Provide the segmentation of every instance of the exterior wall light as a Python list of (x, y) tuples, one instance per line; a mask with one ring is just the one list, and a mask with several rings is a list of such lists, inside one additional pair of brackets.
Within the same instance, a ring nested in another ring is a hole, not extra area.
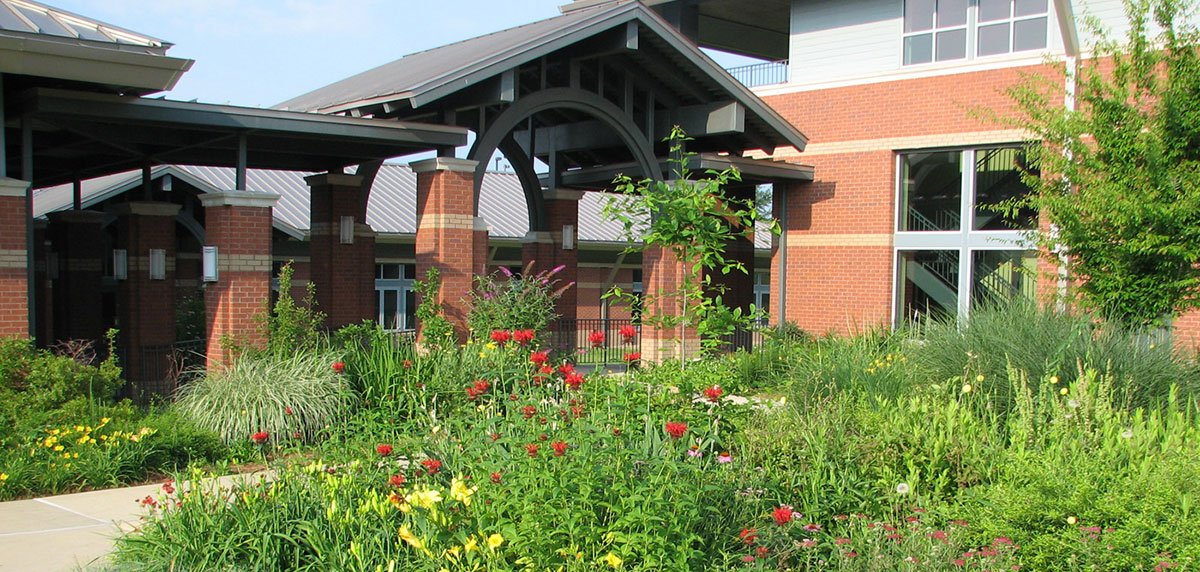
[(564, 225), (562, 233), (562, 246), (563, 250), (574, 250), (576, 245), (575, 225)]
[(152, 280), (166, 280), (166, 253), (165, 249), (149, 249), (149, 278)]
[(112, 254), (113, 268), (113, 277), (118, 280), (126, 280), (128, 277), (127, 252), (125, 249), (114, 249)]
[(214, 246), (202, 246), (202, 280), (205, 282), (218, 282), (218, 247)]
[(341, 244), (354, 244), (355, 225), (355, 221), (353, 216), (342, 216), (340, 219), (340, 240)]

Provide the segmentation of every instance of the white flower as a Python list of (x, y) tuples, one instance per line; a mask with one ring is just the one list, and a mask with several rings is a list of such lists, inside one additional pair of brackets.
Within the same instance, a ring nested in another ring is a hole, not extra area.
[(896, 492), (901, 495), (905, 495), (911, 492), (911, 487), (906, 483), (901, 482), (896, 487)]
[(1133, 433), (1132, 429), (1127, 428), (1121, 432), (1121, 437), (1126, 438), (1124, 439), (1129, 439), (1133, 437)]
[(1075, 399), (1071, 399), (1067, 401), (1067, 405), (1073, 409), (1078, 407), (1079, 406), (1079, 402)]

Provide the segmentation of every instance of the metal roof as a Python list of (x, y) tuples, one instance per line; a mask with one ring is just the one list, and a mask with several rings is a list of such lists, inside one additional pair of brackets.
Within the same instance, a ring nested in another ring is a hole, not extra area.
[[(416, 175), (407, 165), (385, 163), (378, 172), (368, 201), (367, 222), (379, 235), (416, 236)], [(247, 170), (247, 186), (254, 191), (281, 195), (273, 211), (276, 229), (299, 239), (305, 239), (310, 226), (309, 207), (309, 188), (303, 179), (313, 172)], [(480, 214), (489, 225), (489, 237), (496, 239), (520, 239), (526, 235), (529, 225), (524, 193), (515, 173), (489, 172), (485, 174), (480, 203)], [(601, 212), (608, 199), (603, 192), (586, 192), (580, 202), (578, 235), (581, 242), (598, 243), (625, 243), (622, 226), (617, 222), (604, 220)], [(152, 178), (157, 178), (170, 174), (205, 192), (216, 192), (233, 188), (235, 170), (231, 168), (176, 165), (152, 168)], [(141, 171), (131, 171), (84, 181), (81, 185), (83, 207), (88, 208), (142, 185)], [(36, 190), (34, 194), (34, 217), (43, 217), (48, 213), (72, 209), (73, 189), (71, 183)], [(771, 239), (769, 233), (759, 232), (756, 237), (756, 248), (771, 248)]]
[[(356, 112), (365, 114), (382, 112), (390, 106), (407, 106), (414, 109), (454, 94), (505, 72), (613, 29), (636, 22), (640, 29), (648, 30), (646, 45), (655, 47), (661, 58), (656, 64), (684, 70), (687, 76), (702, 83), (704, 90), (715, 97), (731, 97), (746, 107), (746, 124), (770, 138), (772, 145), (805, 147), (808, 139), (791, 124), (713, 61), (694, 44), (652, 10), (638, 1), (625, 0), (572, 11), (563, 15), (410, 55), (278, 104), (277, 108), (329, 113)], [(646, 74), (654, 73), (647, 67)]]
[(13, 36), (32, 35), (77, 41), (96, 47), (140, 51), (162, 56), (173, 44), (152, 37), (29, 0), (0, 0), (0, 34)]

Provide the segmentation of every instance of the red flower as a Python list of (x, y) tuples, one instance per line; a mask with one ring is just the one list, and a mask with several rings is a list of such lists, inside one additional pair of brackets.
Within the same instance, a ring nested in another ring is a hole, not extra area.
[(512, 334), (506, 330), (495, 330), (491, 332), (491, 340), (495, 342), (502, 347), (512, 338)]
[(166, 494), (173, 494), (176, 490), (174, 486), (174, 480), (168, 480), (161, 486), (161, 490)]
[(711, 402), (715, 403), (719, 401), (720, 397), (723, 395), (723, 391), (718, 384), (705, 389), (703, 393), (706, 398)]
[(293, 410), (289, 407), (285, 407), (285, 409), (284, 411), (286, 415), (291, 415), (293, 414)]
[(403, 363), (403, 368), (408, 369), (412, 367), (413, 363), (411, 360), (404, 360)]
[(258, 444), (261, 444), (265, 442), (269, 439), (269, 433), (265, 431), (258, 431), (251, 436), (252, 441)]
[(566, 375), (576, 372), (573, 364), (565, 362), (559, 366), (557, 370), (560, 374)]
[(738, 534), (740, 539), (741, 538), (744, 544), (748, 546), (753, 544), (758, 536), (755, 529), (749, 529), (743, 528), (742, 532)]
[(425, 468), (428, 474), (433, 475), (438, 473), (443, 463), (435, 459), (424, 459), (421, 463)]
[(398, 487), (403, 485), (405, 481), (405, 477), (401, 474), (390, 476), (389, 480), (389, 484), (392, 486)]
[(843, 555), (847, 558), (853, 558), (858, 556), (858, 553), (854, 552), (847, 552)]
[(391, 454), (394, 448), (389, 444), (381, 444), (376, 447), (376, 452), (380, 455), (385, 457)]
[(757, 553), (759, 558), (764, 558), (769, 554), (769, 549), (761, 546), (756, 548)]
[(577, 373), (571, 373), (566, 376), (564, 382), (570, 389), (575, 390), (579, 390), (584, 382), (583, 376)]
[(489, 389), (490, 385), (488, 381), (482, 380), (478, 380), (474, 382), (474, 388), (481, 392), (485, 392)]
[(501, 436), (500, 434), (496, 433), (491, 433), (489, 436), (491, 437), (492, 441), (494, 441), (498, 440)]
[(604, 332), (600, 331), (594, 331), (589, 334), (588, 339), (593, 347), (600, 347), (604, 344), (605, 340), (605, 336)]
[(294, 433), (294, 438), (298, 439), (302, 438), (302, 433), (299, 431), (298, 431)]
[(621, 429), (617, 428), (613, 428), (612, 433), (615, 436), (620, 436), (621, 434)]
[(568, 446), (565, 442), (557, 441), (551, 444), (555, 456), (563, 456), (567, 450)]
[(549, 350), (545, 351), (537, 352), (532, 352), (529, 359), (530, 362), (537, 365), (545, 364), (548, 360), (548, 356)]
[(791, 507), (786, 505), (782, 505), (773, 511), (772, 517), (777, 525), (782, 526), (792, 521), (794, 513)]
[(547, 375), (551, 375), (555, 372), (555, 368), (549, 365), (543, 365), (538, 369), (539, 373)]
[(525, 418), (525, 419), (529, 419), (533, 417), (537, 412), (537, 408), (531, 405), (527, 405), (522, 408), (522, 412)]
[(512, 333), (513, 340), (523, 346), (532, 342), (535, 337), (535, 332), (531, 329), (527, 329), (525, 330), (514, 330)]
[(539, 451), (540, 446), (536, 444), (530, 443), (525, 446), (529, 457), (537, 457), (538, 449)]
[(490, 479), (493, 484), (500, 484), (502, 476), (500, 472), (494, 472), (490, 474)]
[(624, 354), (623, 359), (626, 362), (631, 364), (640, 360), (641, 358), (640, 352), (629, 352)]
[(344, 362), (339, 361), (332, 364), (332, 369), (336, 372), (334, 373), (342, 374), (345, 366)]
[(623, 337), (625, 342), (627, 343), (631, 342), (633, 338), (637, 335), (637, 330), (634, 326), (630, 325), (623, 325), (619, 330), (619, 334)]
[(671, 436), (673, 440), (677, 440), (685, 434), (688, 428), (687, 423), (675, 422), (669, 422), (665, 424), (665, 431)]

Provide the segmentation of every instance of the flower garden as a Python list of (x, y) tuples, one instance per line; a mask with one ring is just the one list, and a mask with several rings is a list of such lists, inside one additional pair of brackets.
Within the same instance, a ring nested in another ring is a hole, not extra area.
[[(543, 345), (528, 316), (510, 315), (515, 327), (478, 330), (466, 345), (431, 344), (422, 351), (367, 324), (328, 335), (280, 327), (293, 351), (247, 351), (231, 368), (191, 381), (175, 402), (147, 411), (100, 398), (113, 390), (113, 364), (90, 367), (13, 342), (6, 349), (6, 414), (11, 420), (0, 459), (0, 496), (11, 498), (161, 479), (159, 493), (140, 501), (147, 513), (141, 529), (119, 540), (113, 570), (855, 570), (1187, 570), (1200, 555), (1200, 479), (1195, 362), (1134, 334), (1103, 326), (1086, 317), (1015, 306), (975, 311), (968, 325), (932, 322), (916, 329), (814, 339), (794, 329), (775, 330), (762, 348), (690, 361), (585, 372)], [(234, 464), (271, 470), (249, 484), (226, 489), (196, 484)]]

